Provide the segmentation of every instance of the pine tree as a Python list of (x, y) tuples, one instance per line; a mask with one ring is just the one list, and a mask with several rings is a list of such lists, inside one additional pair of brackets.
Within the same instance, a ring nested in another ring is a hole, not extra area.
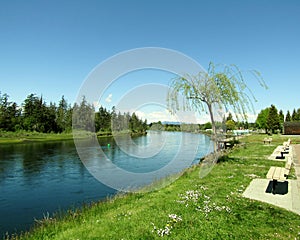
[(17, 127), (18, 128), (21, 128), (19, 127), (20, 119), (20, 111), (18, 108), (17, 104), (15, 102), (11, 102), (9, 101), (9, 97), (7, 94), (3, 94), (2, 97), (0, 93), (0, 129), (7, 131), (15, 131)]
[(292, 117), (292, 121), (297, 121), (297, 114), (295, 109), (293, 109)]
[(283, 131), (284, 117), (283, 111), (281, 110), (279, 112), (279, 116), (280, 128), (281, 134)]
[(267, 128), (273, 132), (271, 133), (275, 133), (276, 130), (280, 129), (280, 122), (277, 109), (276, 108), (274, 105), (271, 105), (267, 119)]
[(300, 108), (298, 108), (296, 113), (296, 117), (297, 121), (300, 121)]
[(56, 121), (59, 133), (60, 132), (62, 132), (66, 130), (67, 128), (67, 120), (68, 106), (67, 102), (64, 97), (63, 95), (61, 99), (59, 102), (59, 104), (56, 113)]
[(288, 110), (286, 115), (285, 122), (290, 122), (291, 120), (291, 116), (289, 110)]

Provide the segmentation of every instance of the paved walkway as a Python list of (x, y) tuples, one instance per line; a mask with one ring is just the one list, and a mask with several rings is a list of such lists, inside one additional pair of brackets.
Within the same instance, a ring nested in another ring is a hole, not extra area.
[[(284, 162), (287, 160), (285, 159), (280, 158), (281, 154), (281, 151), (283, 151), (283, 146), (277, 146), (275, 150), (273, 152), (268, 158), (270, 160), (278, 161), (282, 161)], [(294, 146), (290, 146), (290, 149), (287, 154), (286, 152), (284, 155), (286, 157), (293, 157), (293, 152), (294, 152), (293, 150)]]
[(295, 144), (297, 145), (293, 145), (293, 150), (294, 148), (293, 154), (294, 166), (297, 178), (297, 180), (299, 180), (300, 182), (300, 144)]
[(253, 179), (252, 181), (243, 194), (243, 196), (252, 199), (260, 201), (269, 203), (296, 213), (300, 215), (300, 144), (292, 146), (291, 156), (293, 156), (294, 167), (297, 178), (297, 180), (288, 180), (285, 182), (278, 182), (278, 191), (275, 195), (271, 193), (272, 185), (272, 181), (265, 179)]

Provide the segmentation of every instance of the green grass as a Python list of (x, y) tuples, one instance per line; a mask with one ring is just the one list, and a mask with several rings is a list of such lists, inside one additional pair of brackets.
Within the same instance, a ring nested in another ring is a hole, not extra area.
[(69, 140), (73, 139), (73, 137), (72, 133), (47, 133), (29, 132), (25, 131), (15, 132), (6, 132), (0, 131), (0, 144), (11, 144), (22, 143), (41, 142), (56, 141), (65, 140)]
[[(242, 147), (234, 149), (219, 162), (205, 178), (199, 178), (200, 166), (195, 166), (186, 170), (180, 178), (170, 185), (159, 190), (146, 193), (120, 195), (106, 201), (92, 204), (81, 209), (65, 214), (57, 214), (42, 221), (30, 232), (11, 238), (18, 239), (162, 239), (159, 235), (163, 230), (171, 229), (169, 235), (164, 235), (163, 238), (170, 239), (300, 239), (300, 216), (281, 208), (264, 203), (244, 198), (242, 194), (253, 178), (264, 178), (270, 166), (283, 166), (284, 162), (271, 161), (265, 159), (276, 147), (276, 141), (280, 144), (285, 140), (279, 136), (274, 139), (273, 146), (265, 146), (262, 142), (263, 136), (254, 135), (240, 140), (245, 143)], [(176, 214), (172, 219), (169, 214)]]
[[(46, 133), (32, 132), (24, 131), (14, 132), (10, 132), (0, 131), (0, 145), (3, 144), (12, 144), (23, 143), (44, 142), (58, 141), (67, 140), (73, 140), (73, 134), (71, 133)], [(80, 132), (76, 132), (76, 138), (80, 137), (84, 138), (89, 137), (94, 137), (95, 135), (94, 133), (85, 131), (78, 131)], [(112, 132), (99, 132), (96, 134), (97, 138), (105, 137), (109, 137), (112, 136)], [(144, 133), (131, 133), (131, 136), (140, 136), (146, 134)], [(128, 134), (128, 132), (121, 132), (117, 134), (121, 135)]]

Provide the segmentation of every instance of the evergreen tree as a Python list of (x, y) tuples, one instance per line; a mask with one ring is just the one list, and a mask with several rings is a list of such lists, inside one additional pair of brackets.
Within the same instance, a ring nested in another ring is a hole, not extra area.
[(297, 121), (300, 121), (300, 108), (298, 108), (296, 113), (296, 117)]
[(45, 128), (46, 132), (55, 132), (55, 133), (59, 132), (58, 130), (58, 126), (56, 120), (57, 108), (55, 104), (55, 103), (50, 102), (50, 105), (48, 106), (46, 106), (46, 110), (45, 111), (46, 115), (45, 120), (46, 118), (47, 124), (46, 123)]
[(273, 105), (271, 105), (267, 119), (267, 128), (273, 132), (271, 133), (275, 133), (276, 130), (280, 129), (280, 122), (278, 112), (275, 106)]
[(23, 126), (25, 130), (32, 131), (37, 131), (38, 129), (38, 118), (37, 120), (38, 110), (37, 110), (39, 103), (38, 105), (39, 100), (38, 98), (35, 94), (31, 94), (27, 96), (27, 97), (24, 101), (23, 107), (24, 111), (23, 116)]
[(281, 109), (279, 112), (279, 116), (280, 130), (282, 134), (283, 131), (284, 117), (283, 111)]
[(105, 131), (110, 132), (111, 130), (111, 115), (106, 109), (101, 106), (96, 114), (95, 119), (95, 123), (96, 131)]
[(285, 122), (290, 122), (291, 120), (291, 116), (289, 110), (288, 110), (286, 115)]
[(71, 132), (72, 130), (72, 121), (73, 109), (69, 103), (67, 110), (67, 112), (65, 116), (66, 118), (65, 122), (66, 124), (65, 132)]
[(56, 119), (57, 127), (59, 132), (64, 132), (67, 128), (68, 127), (67, 124), (68, 124), (67, 122), (68, 106), (67, 102), (64, 97), (63, 95), (61, 99), (59, 102), (59, 104), (56, 113)]
[(233, 117), (230, 111), (229, 114), (227, 118), (226, 117), (226, 121), (233, 120)]
[(91, 131), (94, 132), (95, 130), (94, 119), (95, 121), (95, 113), (94, 108), (92, 104), (88, 103), (85, 96), (84, 95), (81, 102), (79, 106), (76, 102), (74, 105), (73, 110), (73, 116), (72, 120), (73, 128), (79, 130)]
[(20, 128), (19, 124), (20, 122), (20, 110), (19, 110), (17, 105), (15, 102), (11, 102), (9, 101), (9, 97), (7, 94), (3, 94), (3, 96), (2, 97), (0, 93), (0, 129), (7, 131), (15, 131), (15, 130)]
[(292, 118), (291, 117), (292, 121), (297, 121), (298, 119), (298, 117), (295, 109), (293, 109)]

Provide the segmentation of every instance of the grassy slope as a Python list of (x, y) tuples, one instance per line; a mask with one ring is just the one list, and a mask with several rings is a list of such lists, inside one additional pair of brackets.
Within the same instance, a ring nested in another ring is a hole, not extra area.
[[(264, 179), (270, 166), (277, 165), (281, 166), (285, 163), (264, 160), (276, 147), (276, 143), (280, 144), (286, 139), (279, 137), (273, 137), (274, 146), (264, 146), (261, 140), (264, 136), (253, 136), (242, 140), (247, 143), (242, 147), (236, 149), (215, 166), (208, 176), (204, 178), (199, 178), (200, 165), (187, 170), (176, 182), (158, 191), (120, 196), (101, 203), (96, 203), (79, 211), (70, 213), (63, 217), (56, 216), (52, 219), (47, 219), (31, 232), (21, 237), (21, 239), (161, 239), (156, 230), (172, 227), (170, 235), (164, 235), (165, 238), (174, 239), (300, 239), (300, 216), (268, 204), (243, 198), (242, 193), (255, 175)], [(176, 214), (181, 217), (183, 221), (170, 219), (168, 214)], [(186, 194), (189, 189), (193, 192)]]
[[(3, 144), (10, 144), (23, 143), (44, 142), (56, 141), (67, 140), (73, 140), (73, 134), (71, 133), (47, 133), (29, 132), (23, 131), (25, 132), (1, 132), (0, 130), (0, 145)], [(97, 138), (112, 136), (112, 132), (102, 132), (101, 133), (97, 133)], [(94, 136), (94, 134), (89, 132), (82, 132), (82, 137), (93, 136)], [(144, 134), (146, 133), (131, 133), (131, 136), (139, 136)], [(125, 134), (125, 132), (121, 132), (118, 134)], [(77, 138), (81, 135), (76, 135)]]
[(47, 133), (27, 132), (0, 132), (0, 144), (7, 144), (24, 143), (52, 141), (69, 140), (73, 139), (73, 137), (72, 133), (63, 133), (59, 134), (51, 133)]

